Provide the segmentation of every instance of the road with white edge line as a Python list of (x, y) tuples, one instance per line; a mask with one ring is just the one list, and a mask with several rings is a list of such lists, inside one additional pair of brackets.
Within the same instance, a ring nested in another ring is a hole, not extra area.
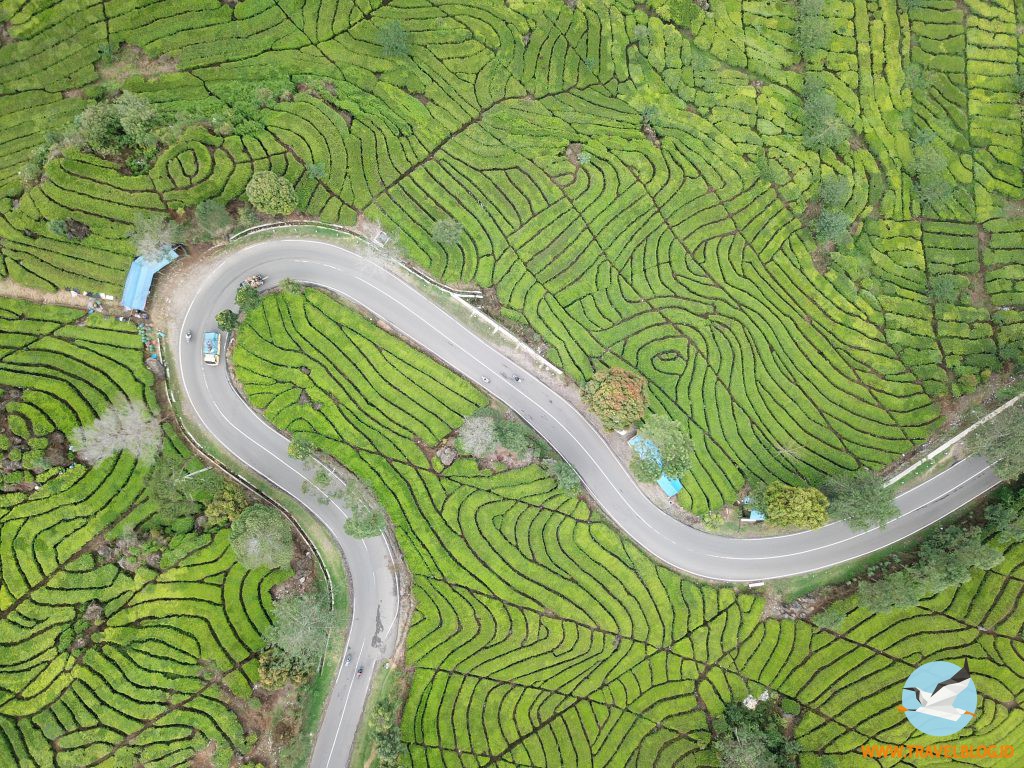
[[(689, 527), (659, 510), (645, 495), (603, 437), (576, 408), (532, 373), (396, 274), (336, 244), (312, 239), (279, 239), (249, 245), (229, 254), (195, 288), (195, 296), (182, 319), (174, 356), (182, 396), (201, 427), (228, 453), (309, 508), (328, 528), (340, 544), (351, 575), (352, 620), (347, 641), (352, 663), (340, 667), (317, 738), (311, 764), (315, 768), (346, 767), (374, 668), (394, 653), (400, 597), (396, 573), (398, 556), (383, 537), (357, 541), (342, 531), (347, 512), (332, 499), (321, 505), (317, 493), (308, 493), (315, 472), (287, 455), (288, 442), (242, 399), (230, 382), (225, 364), (210, 367), (201, 363), (202, 333), (216, 328), (214, 317), (222, 308), (233, 307), (238, 282), (254, 272), (267, 275), (267, 288), (286, 278), (327, 289), (376, 316), (517, 412), (579, 473), (587, 489), (611, 520), (651, 556), (687, 574), (718, 581), (758, 582), (802, 574), (840, 564), (891, 545), (931, 525), (1000, 483), (983, 458), (970, 457), (896, 497), (902, 514), (885, 527), (856, 532), (840, 521), (809, 531), (767, 538), (740, 539), (718, 536)], [(184, 336), (188, 329), (194, 334), (191, 343)]]

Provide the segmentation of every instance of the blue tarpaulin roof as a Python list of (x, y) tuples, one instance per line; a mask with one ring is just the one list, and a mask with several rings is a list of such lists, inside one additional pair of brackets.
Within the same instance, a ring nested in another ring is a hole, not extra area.
[(126, 278), (122, 296), (122, 305), (128, 309), (139, 310), (144, 310), (153, 278), (157, 271), (171, 262), (177, 255), (169, 249), (161, 259), (155, 261), (146, 259), (140, 256), (133, 261)]
[[(636, 435), (628, 441), (638, 455), (645, 458), (653, 458), (660, 468), (662, 462), (660, 453), (654, 443), (648, 439), (640, 435)], [(663, 472), (656, 482), (662, 490), (667, 496), (671, 497), (677, 494), (683, 487), (681, 482), (676, 478), (670, 478)]]

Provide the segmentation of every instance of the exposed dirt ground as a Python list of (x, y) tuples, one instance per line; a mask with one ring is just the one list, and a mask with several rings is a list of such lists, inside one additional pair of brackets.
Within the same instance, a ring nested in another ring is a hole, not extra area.
[(19, 299), (47, 305), (59, 305), (87, 309), (91, 299), (86, 296), (65, 291), (49, 292), (24, 286), (4, 278), (0, 283), (0, 297)]

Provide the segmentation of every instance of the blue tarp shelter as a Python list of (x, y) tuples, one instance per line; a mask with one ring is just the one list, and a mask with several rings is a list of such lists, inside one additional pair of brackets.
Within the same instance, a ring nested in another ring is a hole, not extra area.
[(766, 518), (764, 513), (752, 507), (753, 500), (750, 496), (746, 496), (740, 501), (747, 509), (748, 514), (747, 518), (752, 522), (756, 522), (765, 521)]
[(176, 255), (173, 250), (168, 249), (164, 256), (158, 260), (149, 260), (140, 256), (134, 260), (127, 274), (122, 296), (122, 305), (126, 308), (134, 310), (144, 310), (154, 275), (162, 268), (175, 259)]
[[(653, 458), (660, 468), (662, 464), (661, 456), (657, 448), (652, 441), (639, 435), (636, 435), (628, 441), (638, 455), (644, 458)], [(663, 472), (656, 482), (662, 490), (667, 496), (671, 497), (677, 494), (683, 487), (679, 479), (675, 478), (670, 478)]]

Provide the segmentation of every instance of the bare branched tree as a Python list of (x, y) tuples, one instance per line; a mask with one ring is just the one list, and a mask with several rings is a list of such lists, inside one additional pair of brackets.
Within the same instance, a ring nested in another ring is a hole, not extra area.
[(143, 462), (151, 462), (162, 447), (163, 436), (158, 419), (153, 415), (145, 404), (134, 401), (123, 400), (113, 403), (90, 425), (76, 428), (72, 436), (72, 444), (79, 458), (94, 465), (120, 451), (127, 451)]

